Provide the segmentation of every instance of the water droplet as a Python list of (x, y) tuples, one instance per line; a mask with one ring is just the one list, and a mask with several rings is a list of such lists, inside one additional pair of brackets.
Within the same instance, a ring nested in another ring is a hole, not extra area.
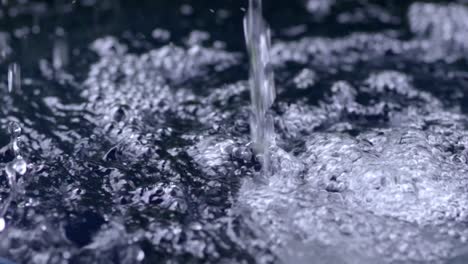
[(12, 143), (12, 147), (15, 154), (18, 154), (20, 151), (20, 147), (19, 142), (20, 144), (20, 139), (19, 137), (15, 139), (14, 139)]
[(141, 262), (142, 261), (143, 261), (145, 257), (145, 253), (141, 250), (140, 249), (137, 255), (137, 261)]
[(21, 135), (22, 129), (20, 125), (16, 122), (10, 122), (8, 128), (9, 132), (12, 137), (17, 137)]
[(297, 88), (300, 89), (306, 89), (310, 87), (314, 86), (317, 81), (318, 78), (316, 73), (313, 70), (309, 69), (303, 69), (294, 79), (294, 83), (295, 83)]
[(0, 33), (0, 61), (3, 62), (8, 59), (12, 52), (12, 50), (10, 44), (10, 37), (7, 33), (1, 32)]
[(68, 43), (65, 38), (63, 29), (59, 29), (61, 30), (57, 30), (57, 36), (54, 42), (54, 44), (52, 52), (52, 64), (55, 70), (60, 69), (67, 66), (69, 62), (69, 47)]
[(6, 226), (5, 219), (2, 217), (0, 217), (0, 232), (4, 231)]
[(27, 172), (27, 164), (24, 159), (20, 157), (15, 160), (13, 164), (13, 168), (18, 174), (23, 175)]
[(180, 10), (183, 15), (189, 15), (193, 14), (193, 7), (187, 4), (185, 4), (181, 6)]
[(170, 38), (170, 32), (166, 30), (157, 28), (158, 29), (153, 30), (152, 33), (152, 37), (157, 40), (162, 41), (168, 41)]
[(16, 184), (16, 171), (13, 166), (13, 163), (11, 162), (6, 165), (5, 170), (7, 175), (8, 181), (10, 186), (14, 186), (12, 185)]
[(8, 72), (8, 90), (10, 93), (14, 90), (19, 90), (21, 87), (21, 73), (19, 65), (17, 63), (13, 63), (9, 65)]

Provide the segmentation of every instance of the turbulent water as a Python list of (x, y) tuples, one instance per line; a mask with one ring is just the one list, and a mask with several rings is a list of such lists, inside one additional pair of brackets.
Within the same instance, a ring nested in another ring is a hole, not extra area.
[(251, 147), (249, 59), (244, 43), (242, 21), (248, 6), (235, 0), (217, 4), (209, 1), (101, 1), (3, 1), (0, 11), (0, 168), (0, 262), (27, 263), (307, 263), (430, 263), (455, 264), (468, 262), (468, 115), (467, 98), (468, 7), (465, 2), (433, 3), (390, 1), (313, 0), (307, 1), (265, 1), (264, 13), (272, 28), (271, 65), (275, 72), (277, 96), (271, 110), (276, 143), (269, 153), (272, 175), (259, 182), (256, 178), (263, 165)]

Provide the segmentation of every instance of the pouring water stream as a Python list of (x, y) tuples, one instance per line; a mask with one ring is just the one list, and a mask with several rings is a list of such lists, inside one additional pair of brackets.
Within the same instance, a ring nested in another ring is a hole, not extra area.
[(271, 40), (270, 31), (262, 16), (262, 0), (249, 0), (249, 8), (244, 20), (244, 29), (247, 48), (249, 56), (250, 70), (250, 78), (249, 82), (252, 107), (252, 113), (250, 123), (253, 147), (261, 162), (264, 175), (268, 175), (271, 169), (269, 148), (274, 144), (274, 128), (272, 116), (268, 112), (275, 99), (274, 73), (271, 64), (270, 53)]

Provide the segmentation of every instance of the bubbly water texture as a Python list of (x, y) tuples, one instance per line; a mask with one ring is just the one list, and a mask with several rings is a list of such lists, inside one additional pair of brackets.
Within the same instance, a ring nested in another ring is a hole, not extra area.
[[(271, 175), (261, 182), (256, 181), (261, 164), (250, 143), (250, 88), (270, 88), (274, 86), (253, 86), (248, 80), (249, 57), (243, 53), (242, 9), (224, 3), (212, 8), (142, 1), (143, 8), (134, 10), (132, 4), (112, 5), (105, 1), (84, 1), (74, 5), (68, 2), (54, 7), (56, 15), (46, 15), (35, 0), (7, 8), (9, 31), (0, 35), (0, 128), (0, 165), (3, 169), (0, 179), (0, 262), (27, 263), (365, 263), (432, 263), (451, 264), (466, 263), (468, 256), (468, 124), (466, 101), (466, 54), (468, 10), (464, 5), (423, 3), (383, 5), (373, 1), (301, 1), (302, 7), (270, 0), (274, 26), (271, 61), (258, 68), (265, 79), (272, 84), (272, 66), (275, 70), (278, 96), (270, 111), (277, 143), (270, 150)], [(55, 42), (47, 25), (63, 16), (82, 25), (96, 18), (98, 27), (89, 30), (62, 25), (65, 32)], [(16, 62), (21, 68), (21, 88), (8, 90), (8, 65)], [(30, 16), (36, 17), (35, 32), (22, 24), (31, 21)], [(274, 96), (262, 105), (267, 113)], [(266, 44), (268, 35), (257, 35)]]

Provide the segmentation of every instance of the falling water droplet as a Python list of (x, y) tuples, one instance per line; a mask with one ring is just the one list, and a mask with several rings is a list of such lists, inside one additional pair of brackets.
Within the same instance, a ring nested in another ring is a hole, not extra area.
[(67, 66), (69, 62), (69, 51), (68, 42), (67, 42), (65, 37), (65, 33), (63, 29), (59, 28), (56, 32), (56, 39), (55, 39), (52, 53), (52, 61), (53, 67), (57, 70)]
[(9, 65), (8, 72), (8, 90), (10, 93), (14, 90), (19, 90), (21, 87), (21, 74), (19, 65), (17, 63), (13, 63)]
[(32, 33), (37, 34), (39, 34), (41, 30), (41, 24), (40, 22), (42, 17), (44, 16), (47, 11), (47, 5), (44, 3), (37, 3), (32, 6), (32, 25), (31, 29)]
[(10, 122), (8, 127), (9, 133), (11, 137), (11, 142), (10, 142), (12, 150), (16, 156), (20, 156), (20, 154), (22, 139), (21, 137), (22, 129), (19, 123), (12, 121), (14, 122)]
[(0, 217), (0, 232), (4, 231), (6, 226), (5, 219), (2, 217)]
[(8, 59), (12, 52), (12, 50), (10, 44), (10, 35), (4, 32), (0, 32), (0, 62), (4, 62)]

